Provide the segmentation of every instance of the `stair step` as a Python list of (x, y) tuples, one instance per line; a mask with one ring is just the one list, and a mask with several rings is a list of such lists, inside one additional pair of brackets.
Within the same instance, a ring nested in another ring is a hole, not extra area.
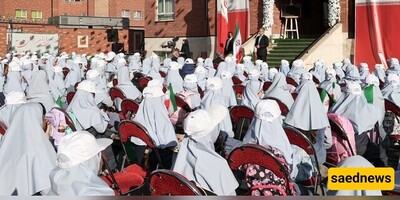
[(277, 58), (273, 58), (267, 57), (267, 63), (270, 62), (281, 62), (281, 60), (288, 60), (290, 62), (294, 60), (294, 58), (283, 58), (285, 57)]
[(301, 53), (291, 52), (275, 52), (271, 51), (269, 55), (269, 56), (280, 57), (295, 57), (299, 55)]
[(314, 41), (316, 39), (314, 38), (305, 38), (303, 39), (275, 39), (274, 42), (277, 43), (285, 43), (300, 42), (308, 42), (310, 43)]
[(304, 51), (304, 48), (295, 49), (287, 48), (281, 49), (283, 48), (279, 49), (275, 49), (275, 48), (270, 51), (271, 54), (278, 53), (295, 53), (299, 54)]
[(287, 50), (289, 49), (295, 51), (302, 51), (306, 48), (308, 47), (306, 46), (297, 46), (283, 45), (279, 45), (275, 47), (271, 50)]

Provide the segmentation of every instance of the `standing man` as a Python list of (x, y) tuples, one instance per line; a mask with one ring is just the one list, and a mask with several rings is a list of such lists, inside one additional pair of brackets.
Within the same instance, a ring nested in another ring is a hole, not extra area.
[(228, 34), (228, 39), (226, 41), (224, 51), (224, 57), (226, 57), (230, 54), (233, 54), (233, 34), (234, 33), (230, 32)]
[(259, 28), (259, 31), (257, 36), (255, 40), (255, 47), (257, 50), (257, 59), (261, 60), (264, 62), (266, 62), (267, 58), (267, 48), (269, 44), (269, 39), (268, 37), (264, 35), (265, 29), (263, 28)]

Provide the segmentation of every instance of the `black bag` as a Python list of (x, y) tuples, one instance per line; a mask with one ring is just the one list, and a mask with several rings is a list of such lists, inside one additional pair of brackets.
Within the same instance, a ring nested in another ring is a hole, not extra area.
[(383, 125), (383, 128), (387, 134), (391, 134), (393, 131), (394, 130), (395, 120), (399, 120), (395, 117), (397, 116), (392, 112), (386, 112), (384, 118), (382, 125)]

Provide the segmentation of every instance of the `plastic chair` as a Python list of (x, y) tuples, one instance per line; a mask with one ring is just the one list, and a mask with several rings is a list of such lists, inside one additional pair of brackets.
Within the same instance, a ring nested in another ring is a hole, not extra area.
[[(150, 154), (152, 150), (153, 151), (157, 160), (158, 164), (159, 165), (155, 167), (164, 168), (163, 163), (160, 155), (152, 139), (149, 135), (148, 132), (144, 126), (137, 122), (132, 121), (128, 120), (123, 120), (119, 125), (119, 134), (121, 141), (123, 145), (123, 149), (125, 153), (125, 155), (122, 162), (122, 166), (125, 166), (125, 163), (131, 164), (130, 162), (134, 159), (128, 155), (133, 155), (133, 153), (128, 151), (130, 149), (126, 148), (129, 140), (132, 137), (138, 138), (142, 140), (146, 145), (145, 156), (143, 157), (147, 158)], [(140, 167), (143, 171), (148, 171), (151, 166), (147, 163), (147, 159)]]
[(67, 97), (67, 101), (68, 105), (69, 105), (74, 97), (75, 94), (76, 93), (72, 91), (68, 93), (66, 99)]
[(287, 125), (283, 128), (289, 140), (290, 144), (292, 144), (297, 146), (304, 150), (307, 154), (314, 157), (314, 164), (317, 171), (316, 181), (312, 178), (309, 180), (304, 181), (306, 185), (314, 185), (314, 193), (316, 194), (317, 190), (317, 186), (319, 185), (321, 189), (322, 195), (326, 195), (325, 194), (321, 180), (321, 176), (319, 164), (315, 149), (311, 141), (300, 131), (293, 127)]
[(64, 80), (65, 78), (70, 71), (70, 69), (66, 67), (63, 68)]
[(295, 101), (298, 95), (298, 93), (291, 93), (292, 96)]
[(272, 84), (272, 82), (265, 82), (263, 85), (263, 90), (264, 92), (267, 91)]
[(121, 112), (125, 120), (126, 119), (130, 119), (132, 116), (132, 115), (136, 114), (139, 108), (139, 104), (136, 102), (134, 100), (125, 98), (121, 103)]
[(320, 84), (319, 78), (318, 80), (314, 75), (313, 77), (313, 82), (317, 84)]
[(295, 87), (298, 87), (298, 83), (293, 79), (290, 77), (286, 77), (286, 80), (287, 84), (292, 85)]
[(0, 133), (1, 135), (5, 135), (7, 128), (7, 127), (0, 119)]
[(286, 116), (288, 114), (289, 110), (289, 109), (283, 102), (278, 99), (274, 97), (266, 97), (263, 99), (268, 99), (273, 100), (277, 102), (279, 107), (281, 111), (281, 115), (284, 116)]
[(242, 97), (243, 91), (244, 93), (245, 86), (237, 84), (238, 85), (233, 85), (233, 90), (235, 91), (237, 98), (237, 99), (241, 99)]
[(105, 167), (108, 172), (108, 175), (99, 177), (108, 184), (114, 191), (116, 195), (124, 196), (128, 195), (133, 192), (137, 191), (140, 188), (145, 185), (145, 181), (143, 177), (138, 174), (134, 172), (127, 171), (121, 172), (115, 172), (114, 174), (110, 168), (107, 163), (107, 160), (105, 159), (105, 155), (102, 151), (102, 160)]
[(201, 86), (196, 86), (198, 87), (198, 91), (200, 95), (201, 100), (204, 96), (204, 91), (199, 87)]
[(232, 76), (233, 85), (234, 83), (235, 85), (238, 84), (242, 84), (242, 81), (236, 76)]
[(150, 78), (152, 77), (141, 77), (139, 80), (139, 86), (140, 86), (142, 90), (146, 87), (147, 87), (148, 82), (153, 79)]
[(289, 186), (290, 175), (285, 169), (283, 165), (275, 155), (264, 147), (254, 144), (246, 144), (242, 146), (237, 148), (236, 148), (229, 154), (228, 159), (228, 164), (232, 170), (238, 170), (242, 166), (246, 164), (253, 164), (261, 166), (271, 171), (278, 177), (285, 180), (286, 184), (286, 194), (290, 194), (290, 184)]
[(166, 77), (166, 73), (162, 71), (159, 71), (161, 77), (164, 78)]
[(175, 97), (176, 102), (177, 106), (178, 107), (179, 107), (185, 110), (187, 113), (192, 112), (192, 110), (186, 101), (178, 94), (176, 94)]
[(118, 85), (118, 79), (113, 79), (112, 83), (113, 81), (113, 85), (114, 87)]
[(198, 187), (194, 183), (190, 182), (187, 178), (178, 173), (174, 172), (170, 170), (160, 169), (162, 170), (157, 170), (153, 171), (149, 177), (149, 183), (150, 191), (152, 196), (163, 196), (167, 195), (172, 196), (201, 196), (205, 193)]
[(116, 98), (120, 98), (122, 100), (126, 98), (126, 96), (122, 90), (116, 87), (112, 87), (111, 89), (110, 87), (110, 96), (113, 102)]
[(77, 88), (80, 82), (76, 82), (78, 83), (75, 83), (74, 87), (74, 91), (77, 91)]
[(61, 108), (55, 107), (52, 109), (55, 109), (63, 113), (65, 118), (65, 120), (67, 124), (71, 129), (73, 132), (76, 131), (77, 131), (73, 122), (73, 121), (69, 115), (66, 111), (67, 110), (65, 110)]
[[(235, 134), (234, 138), (238, 140), (243, 140), (243, 138), (245, 135), (246, 134), (241, 134), (243, 131), (244, 133), (248, 130), (242, 130), (244, 129), (243, 126), (245, 123), (245, 121), (241, 121), (242, 123), (238, 123), (241, 122), (238, 120), (242, 119), (246, 119), (250, 121), (250, 123), (254, 116), (254, 111), (250, 108), (246, 106), (241, 105), (237, 105), (232, 107), (229, 112), (234, 129)], [(238, 130), (239, 128), (239, 132)]]

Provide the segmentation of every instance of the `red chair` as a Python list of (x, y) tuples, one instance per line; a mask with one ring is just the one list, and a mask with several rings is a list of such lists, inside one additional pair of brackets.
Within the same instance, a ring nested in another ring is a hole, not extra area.
[(278, 99), (274, 97), (265, 97), (265, 99), (268, 99), (273, 100), (277, 102), (279, 107), (281, 111), (281, 115), (284, 116), (286, 116), (288, 114), (289, 110), (289, 109), (283, 102)]
[(109, 167), (107, 163), (107, 159), (105, 159), (105, 155), (102, 151), (102, 159), (103, 163), (107, 170), (109, 174), (105, 176), (103, 176), (99, 177), (111, 187), (114, 191), (116, 195), (125, 196), (129, 195), (145, 185), (145, 182), (144, 177), (137, 173), (128, 171), (121, 172), (117, 172), (113, 173), (111, 169)]
[(346, 87), (346, 83), (341, 83), (338, 85), (342, 88)]
[[(355, 154), (349, 139), (346, 132), (341, 125), (340, 125), (336, 122), (330, 118), (329, 119), (328, 117), (331, 128), (332, 131), (336, 133), (338, 137), (345, 141), (350, 149), (349, 149), (353, 157)], [(326, 162), (327, 165), (333, 167), (337, 166), (337, 165), (339, 161), (334, 157), (330, 156), (329, 152), (327, 155)]]
[(198, 91), (200, 95), (201, 100), (204, 96), (204, 92), (201, 88), (200, 86), (196, 86), (198, 87)]
[(146, 87), (147, 87), (148, 82), (151, 80), (151, 77), (141, 77), (139, 80), (139, 86), (140, 86), (142, 90)]
[(118, 79), (113, 79), (112, 83), (113, 81), (113, 85), (114, 87), (118, 85)]
[(179, 107), (183, 109), (188, 113), (193, 111), (186, 101), (185, 101), (183, 97), (182, 97), (178, 94), (176, 94), (175, 97), (176, 103), (178, 108)]
[(120, 98), (122, 100), (126, 98), (126, 96), (122, 90), (116, 87), (112, 87), (111, 89), (110, 87), (110, 96), (113, 102), (116, 98)]
[(0, 119), (0, 134), (3, 135), (6, 133), (7, 127)]
[(166, 196), (164, 195), (173, 196), (201, 196), (205, 193), (193, 183), (191, 182), (185, 177), (173, 171), (169, 170), (154, 170), (149, 177), (149, 185), (150, 191), (152, 196)]
[(233, 85), (233, 89), (236, 93), (237, 99), (241, 99), (242, 97), (242, 95), (244, 91), (245, 86), (241, 85)]
[(166, 93), (168, 89), (166, 86), (163, 86), (163, 92)]
[(247, 78), (248, 77), (248, 73), (245, 71), (244, 70), (243, 75)]
[[(388, 111), (393, 112), (395, 115), (400, 117), (400, 108), (393, 102), (390, 100), (386, 99), (384, 100), (385, 104), (385, 110)], [(389, 135), (389, 138), (396, 141), (396, 140), (400, 140), (400, 135), (394, 134), (396, 135)]]
[(318, 184), (321, 188), (322, 195), (326, 195), (325, 194), (322, 183), (321, 182), (321, 176), (319, 164), (315, 149), (311, 141), (301, 132), (295, 128), (290, 126), (285, 125), (284, 130), (289, 140), (290, 144), (296, 145), (297, 146), (304, 150), (307, 154), (314, 157), (314, 166), (317, 171), (317, 177), (313, 177), (309, 180), (303, 181), (303, 185), (307, 186), (312, 185), (314, 185), (314, 193), (316, 194), (317, 190), (317, 186)]
[[(145, 127), (142, 125), (140, 123), (128, 120), (123, 120), (119, 125), (119, 134), (122, 144), (123, 142), (123, 147), (125, 154), (124, 158), (123, 159), (122, 166), (125, 166), (125, 163), (131, 164), (131, 160), (133, 160), (127, 155), (131, 154), (132, 156), (132, 152), (127, 151), (131, 149), (126, 148), (128, 141), (131, 137), (135, 137), (141, 139), (146, 145), (145, 156), (143, 157), (148, 158), (148, 157), (152, 150), (153, 151), (154, 151), (156, 158), (158, 162), (158, 166), (156, 167), (164, 168), (162, 162), (160, 155), (153, 141), (149, 135)], [(146, 172), (146, 175), (149, 168), (148, 163), (144, 162), (142, 166), (139, 166), (141, 170)], [(132, 164), (136, 166), (138, 165), (134, 164)]]
[(75, 93), (75, 92), (72, 91), (68, 93), (66, 99), (67, 97), (67, 102), (69, 105), (74, 97)]
[(233, 127), (235, 135), (234, 138), (238, 140), (243, 140), (244, 137), (247, 130), (243, 130), (245, 129), (244, 127), (245, 121), (241, 121), (242, 123), (238, 123), (241, 122), (238, 120), (243, 119), (245, 119), (251, 122), (254, 116), (254, 111), (250, 108), (246, 106), (240, 105), (236, 105), (238, 106), (233, 106), (229, 111)]
[(127, 99), (122, 100), (121, 105), (121, 110), (122, 114), (124, 117), (124, 119), (129, 119), (133, 116), (132, 115), (136, 114), (139, 108), (139, 104), (135, 101), (131, 99), (129, 99), (125, 98)]
[(162, 71), (159, 71), (161, 77), (164, 78), (166, 77), (166, 73)]
[(267, 91), (272, 84), (272, 82), (265, 82), (263, 85), (263, 90), (264, 92)]
[(77, 91), (77, 88), (80, 82), (77, 82), (74, 86), (74, 90)]
[(319, 78), (318, 80), (314, 75), (313, 77), (313, 82), (317, 84), (320, 84)]
[(292, 85), (295, 87), (298, 87), (298, 83), (293, 79), (290, 77), (286, 77), (286, 80), (287, 84)]
[(229, 154), (228, 159), (228, 164), (232, 170), (238, 170), (242, 166), (246, 164), (253, 164), (258, 165), (270, 170), (278, 177), (285, 180), (286, 184), (286, 194), (290, 194), (290, 186), (289, 184), (290, 176), (278, 158), (276, 158), (274, 154), (265, 148), (259, 145), (251, 144), (246, 144), (242, 146), (237, 148), (236, 148)]
[(298, 95), (298, 93), (291, 93), (292, 96), (295, 101)]
[(65, 78), (70, 71), (70, 69), (66, 67), (63, 68), (64, 80)]
[(236, 76), (232, 76), (233, 85), (234, 83), (235, 85), (238, 84), (242, 84), (242, 81)]
[(73, 121), (69, 115), (66, 111), (67, 110), (65, 110), (61, 108), (55, 107), (52, 109), (55, 109), (63, 113), (65, 117), (66, 124), (70, 127), (72, 131), (77, 131), (73, 122)]

